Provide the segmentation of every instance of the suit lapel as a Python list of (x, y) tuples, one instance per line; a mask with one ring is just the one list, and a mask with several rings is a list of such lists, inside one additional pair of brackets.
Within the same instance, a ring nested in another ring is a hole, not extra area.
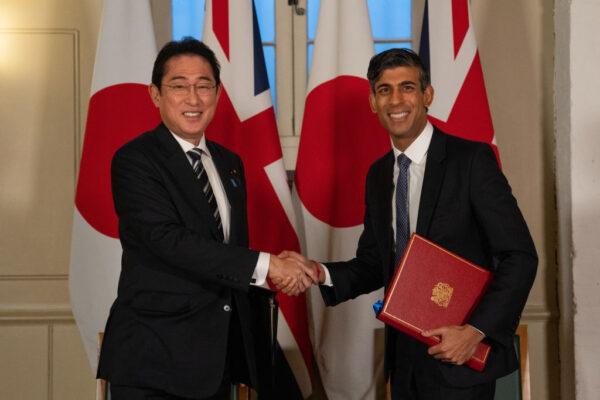
[(243, 219), (242, 213), (243, 211), (243, 200), (241, 197), (242, 190), (241, 189), (240, 173), (224, 156), (223, 152), (212, 142), (207, 140), (207, 146), (211, 154), (212, 159), (218, 172), (230, 206), (230, 226), (229, 243), (235, 244), (238, 243), (238, 238), (241, 226), (239, 224)]
[(393, 240), (392, 221), (392, 210), (393, 178), (394, 156), (391, 150), (385, 157), (381, 166), (382, 172), (373, 175), (378, 179), (374, 182), (375, 188), (380, 188), (375, 191), (377, 196), (376, 201), (376, 205), (378, 212), (375, 216), (376, 235), (378, 236), (379, 241), (383, 246), (382, 258), (384, 270), (384, 282), (388, 282), (390, 278), (390, 270)]
[(220, 237), (215, 219), (212, 216), (208, 202), (195, 176), (189, 161), (182, 149), (175, 139), (165, 126), (161, 124), (156, 131), (158, 139), (162, 146), (163, 151), (166, 158), (166, 166), (171, 173), (173, 180), (179, 187), (181, 191), (199, 213), (203, 220), (207, 222), (214, 237), (216, 238)]
[(432, 216), (438, 199), (446, 168), (445, 158), (446, 158), (446, 135), (435, 128), (428, 151), (426, 165), (417, 221), (416, 233), (427, 237)]

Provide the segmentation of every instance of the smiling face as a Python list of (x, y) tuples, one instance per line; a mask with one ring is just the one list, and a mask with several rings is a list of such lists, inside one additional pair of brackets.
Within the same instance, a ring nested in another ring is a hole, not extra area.
[(390, 135), (395, 147), (403, 151), (415, 140), (424, 128), (427, 122), (427, 110), (433, 99), (433, 88), (429, 86), (422, 90), (420, 84), (420, 70), (416, 67), (400, 66), (383, 70), (376, 82), (369, 98), (372, 111), (376, 113), (381, 123)]
[[(172, 58), (167, 61), (160, 88), (153, 84), (148, 87), (153, 102), (159, 109), (163, 123), (175, 134), (194, 145), (198, 144), (206, 128), (214, 116), (221, 88), (217, 86), (205, 93), (195, 89), (193, 85), (208, 85), (212, 86), (216, 84), (211, 64), (205, 59), (197, 55), (190, 55), (184, 54)], [(192, 85), (187, 91), (173, 88), (183, 85), (187, 86)]]

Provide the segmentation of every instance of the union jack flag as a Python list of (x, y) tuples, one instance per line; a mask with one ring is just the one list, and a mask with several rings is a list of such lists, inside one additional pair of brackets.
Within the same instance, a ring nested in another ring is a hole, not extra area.
[[(254, 249), (277, 254), (283, 250), (299, 250), (299, 243), (294, 226), (294, 217), (290, 191), (287, 181), (266, 69), (256, 10), (252, 0), (240, 1), (207, 1), (205, 13), (205, 28), (202, 39), (215, 53), (221, 65), (221, 77), (223, 88), (215, 116), (207, 130), (207, 137), (220, 143), (240, 155), (244, 163), (247, 186), (247, 199), (250, 247)], [(308, 332), (306, 301), (304, 295), (294, 297), (278, 294), (278, 300), (283, 318), (279, 318), (278, 341), (285, 355), (277, 369), (277, 391), (286, 391), (277, 394), (275, 398), (293, 399), (307, 397), (312, 391), (309, 371), (313, 362), (312, 349)], [(286, 381), (286, 371), (293, 371), (292, 381)], [(290, 393), (295, 387), (296, 393)]]
[(467, 139), (490, 143), (497, 155), (495, 135), (487, 97), (484, 79), (473, 26), (470, 15), (470, 4), (468, 0), (437, 1), (426, 1), (419, 53), (430, 72), (432, 85), (435, 90), (435, 99), (428, 112), (430, 121), (444, 132)]

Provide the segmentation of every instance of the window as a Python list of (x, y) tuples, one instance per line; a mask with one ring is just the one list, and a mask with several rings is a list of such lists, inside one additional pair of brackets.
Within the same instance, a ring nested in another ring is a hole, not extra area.
[[(202, 41), (202, 36), (204, 28), (204, 18), (205, 0), (172, 0), (172, 37), (177, 40), (187, 36), (191, 36)], [(274, 0), (254, 0), (260, 30), (268, 77), (272, 95), (273, 104), (277, 106), (276, 91), (272, 88), (276, 88), (275, 59), (275, 13)]]
[[(367, 2), (376, 54), (389, 48), (398, 47), (413, 48), (412, 19), (412, 4), (411, 0), (368, 0)], [(312, 59), (312, 50), (317, 28), (320, 0), (307, 0), (307, 20), (308, 69), (309, 71)]]
[(187, 36), (191, 36), (197, 39), (201, 40), (204, 27), (204, 16), (205, 0), (172, 0), (172, 36), (174, 40), (179, 40)]
[[(298, 7), (306, 10), (301, 16), (284, 0), (254, 0), (257, 14), (273, 102), (275, 108), (286, 168), (294, 169), (306, 93), (305, 93), (318, 19), (320, 0), (299, 0)], [(414, 21), (420, 26), (420, 16), (414, 9), (419, 9), (422, 15), (423, 0), (367, 0), (376, 53), (392, 47), (416, 48), (417, 44), (414, 40), (416, 31)], [(179, 39), (185, 36), (191, 36), (201, 39), (203, 28), (205, 0), (172, 0), (172, 16), (173, 38)]]

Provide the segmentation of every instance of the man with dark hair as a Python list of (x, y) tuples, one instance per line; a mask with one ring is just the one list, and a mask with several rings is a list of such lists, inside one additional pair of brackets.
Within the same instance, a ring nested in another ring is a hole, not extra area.
[[(418, 56), (409, 49), (391, 49), (374, 56), (370, 61), (368, 74), (371, 90), (369, 98), (370, 106), (390, 135), (394, 149), (372, 164), (367, 176), (364, 227), (354, 260), (322, 265), (306, 260), (296, 253), (287, 252), (287, 256), (318, 268), (321, 293), (326, 304), (332, 306), (382, 287), (387, 288), (410, 236), (414, 232), (491, 271), (494, 278), (466, 325), (440, 327), (422, 334), (441, 338), (441, 344), (430, 347), (390, 327), (386, 327), (385, 374), (390, 379), (393, 399), (419, 399), (470, 400), (493, 399), (496, 379), (516, 369), (517, 363), (513, 342), (514, 334), (536, 273), (537, 255), (527, 227), (506, 180), (489, 145), (465, 140), (445, 134), (427, 122), (427, 109), (433, 101), (434, 93), (427, 72)], [(477, 372), (463, 365), (473, 354), (476, 347), (485, 338), (492, 348), (485, 371)]]
[(418, 55), (409, 49), (399, 48), (394, 48), (383, 52), (375, 56), (371, 59), (367, 73), (367, 78), (369, 82), (372, 93), (375, 93), (375, 85), (377, 80), (384, 70), (402, 66), (405, 67), (414, 67), (418, 69), (419, 73), (419, 82), (421, 91), (424, 92), (431, 83), (429, 74)]
[(205, 138), (204, 133), (215, 113), (220, 92), (219, 65), (213, 52), (204, 44), (193, 38), (166, 44), (156, 57), (149, 94), (160, 112), (162, 123), (152, 131), (144, 133), (117, 151), (112, 161), (112, 186), (116, 212), (119, 218), (119, 234), (123, 249), (122, 266), (117, 298), (111, 309), (100, 354), (98, 377), (110, 381), (112, 400), (161, 399), (229, 399), (231, 383), (241, 382), (256, 387), (257, 377), (250, 305), (248, 291), (251, 284), (262, 285), (268, 275), (276, 284), (286, 283), (286, 293), (297, 294), (317, 279), (315, 272), (300, 263), (248, 249), (245, 177), (241, 160), (236, 154)]
[(203, 58), (209, 63), (213, 73), (216, 86), (220, 86), (220, 66), (213, 51), (202, 42), (187, 37), (179, 41), (172, 41), (164, 45), (157, 57), (154, 64), (152, 74), (152, 84), (158, 88), (161, 88), (162, 79), (165, 72), (165, 68), (167, 61), (176, 56), (184, 54), (191, 55), (195, 55)]

